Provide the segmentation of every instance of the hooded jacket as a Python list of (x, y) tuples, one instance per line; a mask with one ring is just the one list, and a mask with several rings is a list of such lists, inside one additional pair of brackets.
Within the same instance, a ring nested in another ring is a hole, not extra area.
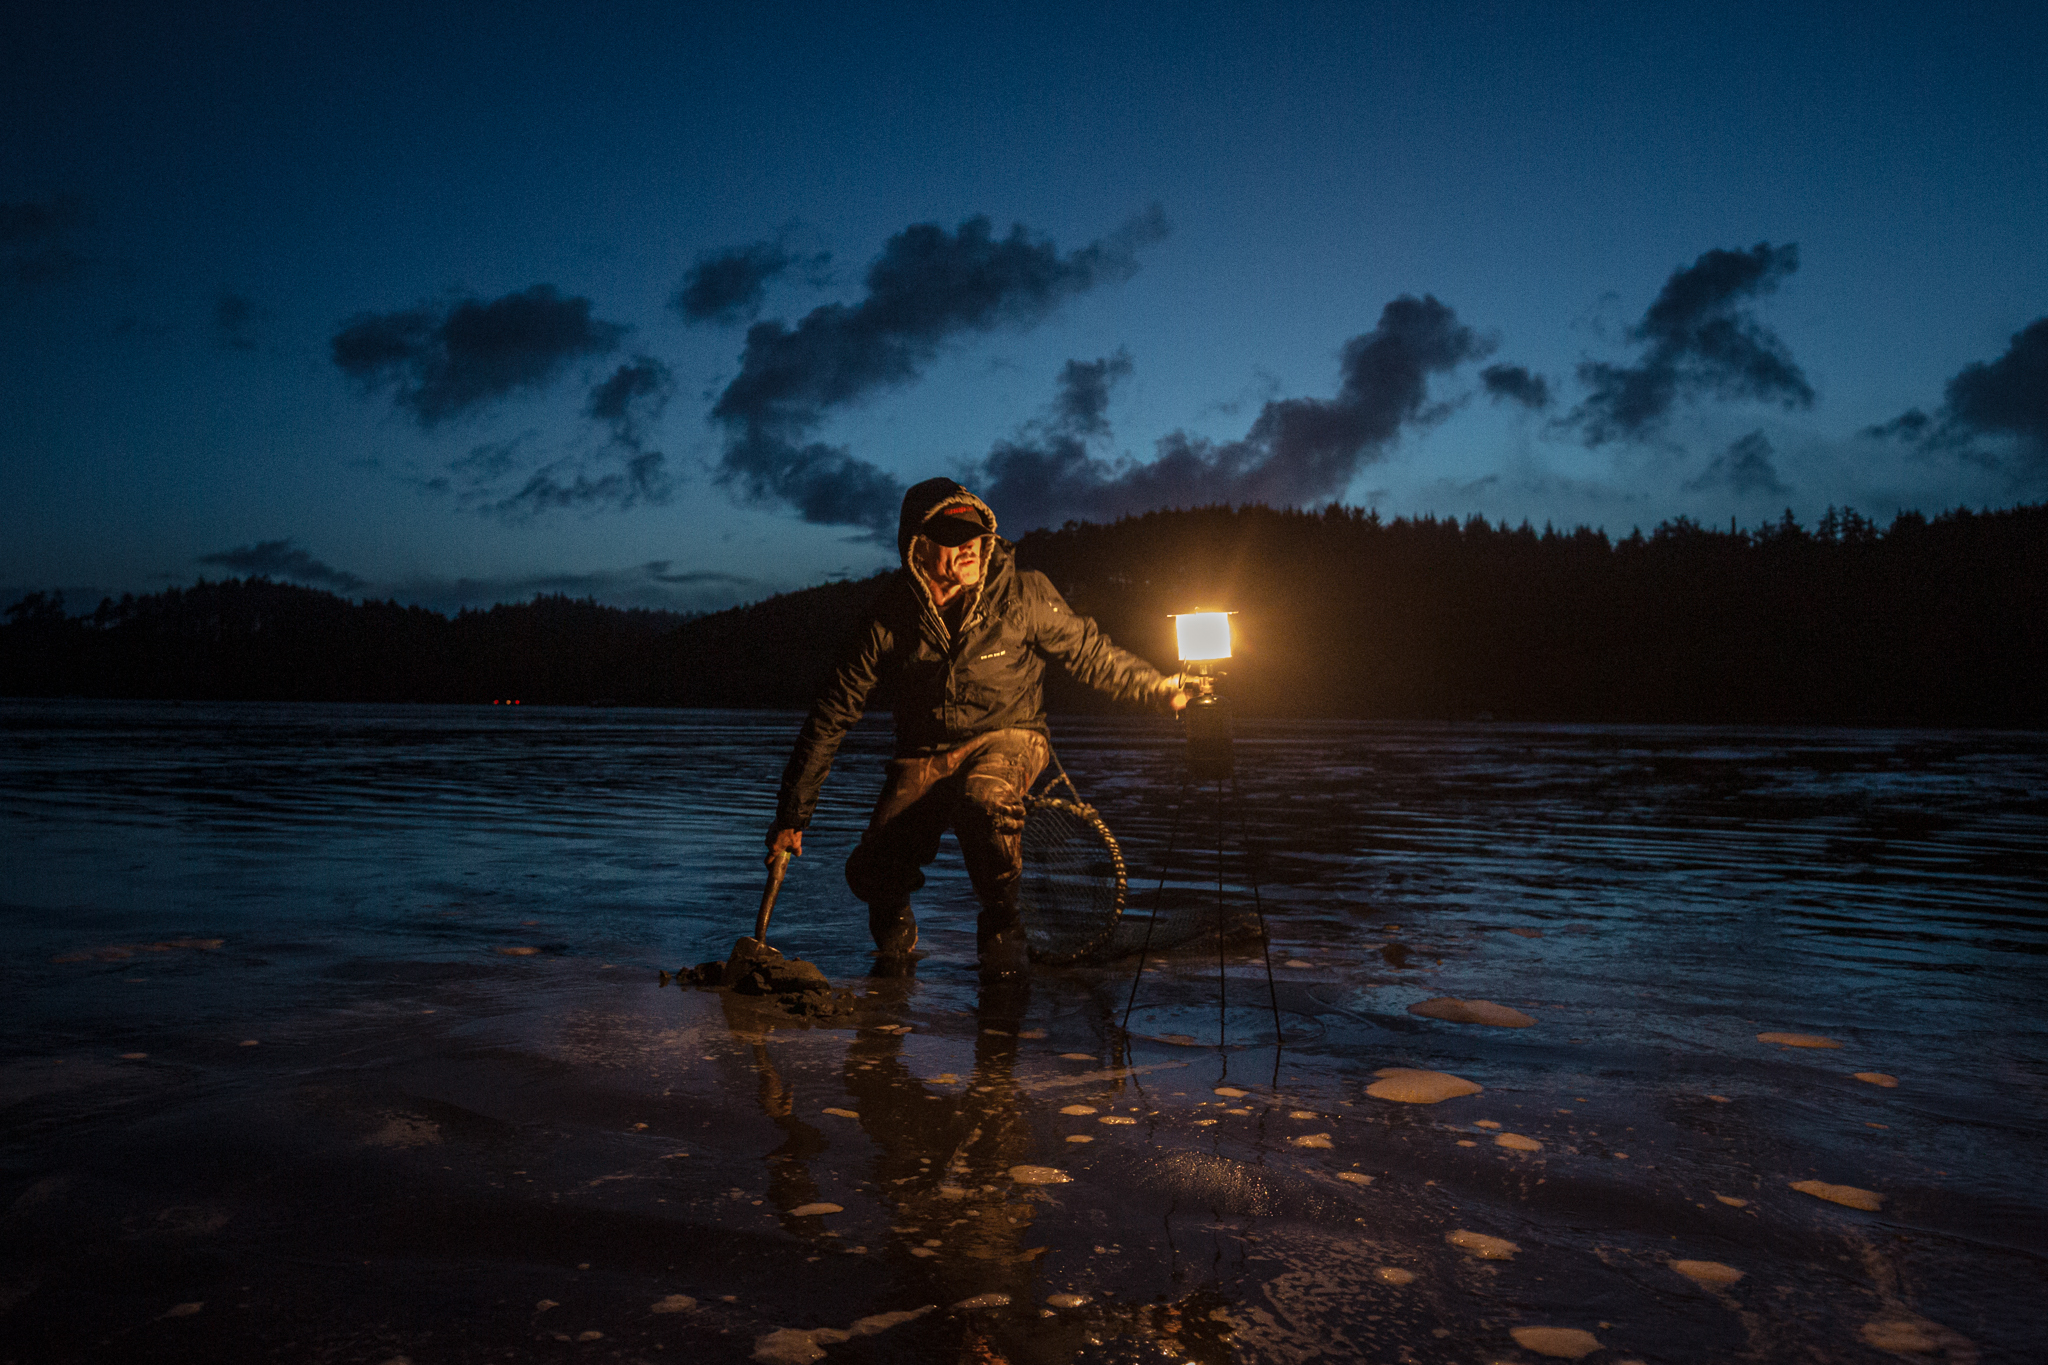
[[(844, 733), (862, 716), (868, 696), (885, 677), (894, 680), (895, 753), (900, 757), (944, 751), (984, 733), (1004, 729), (1048, 730), (1043, 707), (1043, 672), (1048, 659), (1074, 678), (1119, 701), (1138, 702), (1165, 697), (1164, 678), (1151, 665), (1112, 644), (1089, 619), (1075, 615), (1044, 574), (1016, 566), (1013, 545), (994, 534), (995, 518), (985, 504), (951, 480), (930, 480), (913, 488), (906, 498), (899, 544), (904, 566), (886, 583), (807, 717), (783, 775), (776, 816), (777, 827), (805, 829)], [(916, 529), (936, 511), (955, 506), (970, 508), (991, 530), (982, 542), (984, 574), (961, 607), (957, 632), (948, 627), (913, 560)]]

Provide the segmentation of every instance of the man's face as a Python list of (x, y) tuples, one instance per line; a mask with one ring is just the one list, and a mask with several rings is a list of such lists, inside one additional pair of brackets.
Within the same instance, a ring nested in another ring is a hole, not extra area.
[(919, 563), (927, 578), (944, 592), (973, 587), (980, 582), (983, 570), (982, 551), (984, 540), (979, 537), (956, 547), (939, 546), (927, 538), (920, 538), (918, 545)]

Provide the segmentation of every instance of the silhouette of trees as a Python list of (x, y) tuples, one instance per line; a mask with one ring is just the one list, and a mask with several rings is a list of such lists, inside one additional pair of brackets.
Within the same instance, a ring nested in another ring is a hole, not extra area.
[[(1031, 532), (1018, 552), (1123, 645), (1172, 669), (1172, 611), (1234, 609), (1238, 652), (1226, 688), (1253, 714), (1382, 718), (1814, 722), (2039, 726), (2048, 712), (2048, 505), (1927, 516), (1903, 511), (1885, 529), (1850, 508), (1830, 509), (1808, 530), (1789, 513), (1752, 530), (1711, 528), (1682, 517), (1616, 541), (1598, 531), (1379, 514), (1333, 504), (1317, 512), (1211, 506)], [(694, 619), (555, 596), (453, 616), (249, 578), (102, 602), (90, 615), (70, 616), (60, 595), (33, 593), (8, 608), (0, 632), (0, 691), (20, 695), (536, 703), (781, 707), (806, 706), (883, 577), (816, 587)], [(1055, 685), (1056, 709), (1090, 709), (1093, 697)]]

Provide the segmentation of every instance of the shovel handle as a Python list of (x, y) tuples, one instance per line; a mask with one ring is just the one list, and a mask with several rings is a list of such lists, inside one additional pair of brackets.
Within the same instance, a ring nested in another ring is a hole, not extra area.
[(787, 850), (776, 850), (768, 855), (765, 862), (769, 874), (757, 917), (754, 937), (756, 941), (765, 945), (767, 926), (791, 856)]

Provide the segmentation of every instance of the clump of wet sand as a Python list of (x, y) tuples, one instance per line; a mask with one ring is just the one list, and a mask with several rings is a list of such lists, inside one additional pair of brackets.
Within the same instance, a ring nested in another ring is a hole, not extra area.
[(1009, 1168), (1008, 1175), (1015, 1183), (1025, 1185), (1045, 1185), (1071, 1182), (1071, 1177), (1058, 1169), (1039, 1165), (1019, 1165)]
[(1433, 1104), (1449, 1099), (1482, 1092), (1484, 1088), (1476, 1083), (1444, 1072), (1409, 1068), (1383, 1068), (1374, 1073), (1379, 1079), (1366, 1088), (1365, 1094), (1374, 1098), (1406, 1103)]
[(1519, 1250), (1519, 1245), (1510, 1240), (1468, 1230), (1458, 1229), (1446, 1235), (1446, 1241), (1451, 1245), (1468, 1252), (1481, 1259), (1492, 1260), (1510, 1260)]
[(823, 1346), (839, 1344), (851, 1339), (875, 1334), (919, 1318), (932, 1311), (936, 1305), (928, 1305), (919, 1309), (872, 1315), (858, 1319), (845, 1329), (829, 1328), (804, 1329), (779, 1328), (755, 1340), (752, 1359), (762, 1365), (810, 1365), (826, 1356)]
[(223, 947), (225, 940), (220, 938), (197, 939), (193, 938), (181, 938), (148, 943), (117, 944), (60, 955), (50, 959), (52, 963), (64, 964), (88, 961), (117, 961), (129, 959), (139, 953), (166, 953), (179, 949), (214, 951)]
[(1732, 1285), (1744, 1277), (1744, 1272), (1720, 1262), (1701, 1260), (1676, 1260), (1671, 1263), (1671, 1269), (1704, 1286), (1718, 1288)]
[(1837, 1040), (1821, 1035), (1785, 1032), (1762, 1032), (1756, 1035), (1757, 1041), (1792, 1048), (1825, 1049), (1839, 1049), (1844, 1045)]
[(1522, 1011), (1486, 1000), (1465, 1000), (1448, 997), (1438, 997), (1411, 1004), (1407, 1011), (1418, 1016), (1452, 1022), (1476, 1024), (1495, 1027), (1522, 1028), (1533, 1026), (1536, 1020)]
[(1952, 1361), (1977, 1359), (1977, 1351), (1965, 1336), (1936, 1322), (1912, 1315), (1895, 1314), (1868, 1320), (1858, 1331), (1859, 1338), (1876, 1349), (1899, 1355), (1931, 1355), (1941, 1351)]
[(1874, 1212), (1880, 1209), (1884, 1196), (1880, 1193), (1858, 1187), (1824, 1182), (1816, 1180), (1803, 1180), (1790, 1183), (1790, 1188), (1817, 1198), (1860, 1210)]
[(1404, 1268), (1388, 1266), (1380, 1266), (1373, 1271), (1375, 1279), (1382, 1283), (1397, 1286), (1412, 1283), (1416, 1278), (1415, 1273)]
[(1541, 1141), (1511, 1132), (1501, 1132), (1495, 1139), (1495, 1145), (1511, 1150), (1526, 1152), (1533, 1152), (1542, 1150), (1543, 1145)]
[(1589, 1332), (1582, 1329), (1541, 1326), (1511, 1328), (1510, 1334), (1520, 1347), (1543, 1355), (1561, 1358), (1577, 1359), (1601, 1349), (1601, 1343)]

